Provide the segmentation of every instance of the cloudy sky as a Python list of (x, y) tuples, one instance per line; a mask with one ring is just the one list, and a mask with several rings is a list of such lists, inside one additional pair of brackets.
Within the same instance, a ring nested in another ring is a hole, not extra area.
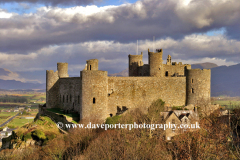
[[(69, 74), (78, 76), (80, 71), (84, 68), (87, 59), (99, 58), (99, 70), (106, 70), (110, 73), (115, 73), (123, 70), (128, 67), (128, 54), (138, 54), (142, 51), (144, 55), (144, 62), (147, 63), (147, 49), (150, 48), (150, 51), (157, 48), (163, 48), (163, 59), (166, 59), (168, 54), (172, 55), (172, 60), (189, 64), (207, 62), (215, 63), (218, 65), (232, 65), (240, 62), (240, 0), (0, 0), (0, 68), (4, 68), (16, 79), (23, 81), (32, 81), (45, 82), (45, 74), (46, 70), (56, 70), (57, 62), (69, 62)], [(138, 53), (136, 53), (136, 43), (138, 39)], [(153, 35), (156, 41), (153, 44)]]

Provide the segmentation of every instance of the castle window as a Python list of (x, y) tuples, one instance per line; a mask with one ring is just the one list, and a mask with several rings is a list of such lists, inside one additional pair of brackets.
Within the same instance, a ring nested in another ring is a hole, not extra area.
[(66, 103), (68, 103), (68, 94), (67, 96)]
[(93, 99), (93, 104), (97, 103), (96, 102), (95, 96)]
[(122, 106), (122, 112), (124, 112), (129, 109), (125, 106)]
[(160, 68), (159, 69), (160, 71)]
[(91, 64), (90, 66), (90, 71), (91, 69)]
[(114, 114), (110, 114), (110, 117), (114, 116), (112, 115)]
[(117, 107), (117, 113), (120, 113), (121, 111), (121, 109), (118, 105)]
[(194, 93), (194, 89), (192, 87), (191, 92), (192, 93)]
[(193, 83), (193, 79), (191, 79), (191, 83)]
[(70, 94), (70, 102), (72, 102), (72, 96)]
[(63, 104), (64, 102), (64, 94), (63, 96)]
[(78, 94), (78, 104), (80, 104), (80, 96)]
[(61, 101), (61, 93), (60, 95), (60, 103)]
[(165, 74), (166, 78), (168, 75), (168, 71), (166, 71)]

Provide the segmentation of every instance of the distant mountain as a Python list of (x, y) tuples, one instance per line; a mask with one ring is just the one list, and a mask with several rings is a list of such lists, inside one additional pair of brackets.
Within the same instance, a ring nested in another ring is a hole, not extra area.
[(0, 79), (0, 89), (16, 89), (14, 90), (19, 89), (44, 89), (46, 88), (46, 84), (34, 83), (24, 83), (20, 81), (10, 80), (4, 80)]
[(221, 66), (214, 68), (211, 69), (211, 92), (212, 96), (226, 95), (231, 96), (240, 96), (240, 64), (236, 64), (238, 65), (226, 66)]
[(110, 74), (107, 76), (111, 76), (122, 77), (128, 77), (129, 76), (128, 73), (128, 68), (118, 73)]
[(213, 63), (207, 62), (206, 63), (202, 63), (192, 64), (191, 67), (193, 69), (198, 69), (196, 68), (205, 69), (211, 69), (217, 67), (218, 67), (218, 65)]

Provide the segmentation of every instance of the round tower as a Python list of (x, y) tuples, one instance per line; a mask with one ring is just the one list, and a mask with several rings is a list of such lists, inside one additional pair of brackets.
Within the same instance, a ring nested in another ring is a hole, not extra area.
[(87, 63), (87, 70), (98, 70), (98, 59), (91, 59), (86, 61)]
[(84, 70), (82, 71), (81, 72), (81, 89), (82, 87), (81, 94), (81, 102), (80, 119), (89, 120), (99, 120), (104, 121), (109, 115), (108, 111), (107, 113), (108, 107), (108, 96), (107, 98), (108, 92), (108, 72), (106, 71), (98, 71), (94, 70), (92, 71), (88, 70)]
[(204, 70), (198, 69), (187, 69), (186, 72), (187, 75), (186, 78), (187, 91), (186, 89), (187, 101), (186, 99), (187, 105), (188, 105), (192, 104), (202, 106), (200, 105), (205, 105), (210, 104), (211, 84), (211, 70), (209, 69), (202, 69)]
[(58, 103), (58, 83), (57, 83), (59, 78), (58, 75), (58, 71), (54, 72), (53, 70), (47, 70), (46, 73), (46, 107), (49, 108), (54, 108)]
[(59, 78), (68, 77), (69, 77), (68, 72), (68, 63), (57, 63), (57, 67), (58, 73)]
[(143, 65), (142, 59), (143, 55), (141, 52), (141, 55), (132, 55), (130, 54), (128, 55), (129, 59), (129, 76), (138, 76), (138, 67)]
[(155, 53), (154, 52), (150, 52), (148, 48), (148, 55), (150, 70), (150, 76), (161, 77), (163, 77), (163, 66), (162, 53), (163, 55), (162, 49), (157, 49)]

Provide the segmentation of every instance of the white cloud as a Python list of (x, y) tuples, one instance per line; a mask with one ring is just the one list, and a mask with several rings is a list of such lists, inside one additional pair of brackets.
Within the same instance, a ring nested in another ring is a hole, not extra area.
[(18, 73), (10, 71), (10, 70), (3, 68), (3, 70), (8, 74), (3, 74), (2, 76), (0, 72), (0, 79), (5, 80), (14, 80), (24, 82), (34, 82), (34, 83), (36, 82), (41, 83), (41, 81), (37, 79), (28, 79), (21, 77)]
[(9, 13), (5, 11), (0, 8), (0, 18), (11, 18), (13, 15), (13, 13)]

